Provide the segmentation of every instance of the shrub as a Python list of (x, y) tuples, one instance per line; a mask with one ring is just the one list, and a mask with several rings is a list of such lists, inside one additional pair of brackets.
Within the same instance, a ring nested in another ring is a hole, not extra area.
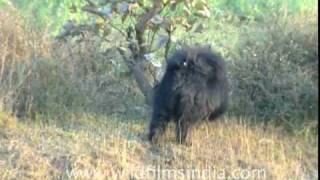
[(113, 50), (107, 47), (103, 40), (93, 36), (89, 33), (84, 35), (83, 39), (72, 39), (68, 43), (58, 44), (52, 43), (51, 39), (46, 36), (46, 32), (38, 32), (33, 27), (28, 25), (20, 15), (13, 9), (6, 12), (0, 12), (0, 39), (4, 40), (0, 48), (1, 59), (0, 70), (0, 109), (12, 112), (19, 117), (32, 116), (30, 117), (35, 118), (37, 114), (57, 118), (69, 111), (83, 111), (91, 113), (117, 113), (130, 112), (134, 113), (137, 109), (133, 106), (142, 103), (140, 96), (141, 95), (135, 87), (134, 82), (127, 74), (125, 66), (119, 62), (121, 62), (120, 58), (115, 54)]
[(287, 127), (298, 126), (303, 121), (307, 119), (314, 119), (317, 117), (318, 97), (318, 90), (317, 86), (318, 82), (318, 45), (317, 26), (316, 19), (306, 20), (314, 16), (300, 17), (288, 17), (278, 21), (276, 17), (269, 19), (264, 23), (260, 23), (243, 31), (240, 36), (237, 53), (230, 65), (233, 88), (232, 96), (234, 112), (238, 114), (245, 114), (255, 116), (266, 121), (272, 120), (290, 125)]

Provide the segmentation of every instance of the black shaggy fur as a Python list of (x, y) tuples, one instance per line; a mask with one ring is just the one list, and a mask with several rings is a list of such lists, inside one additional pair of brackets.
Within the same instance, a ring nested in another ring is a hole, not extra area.
[(208, 119), (214, 120), (226, 111), (228, 99), (228, 82), (226, 73), (224, 60), (212, 52), (210, 48), (186, 48), (175, 53), (167, 62), (167, 67), (164, 75), (160, 83), (156, 86), (154, 90), (152, 119), (150, 124), (148, 137), (150, 141), (154, 141), (165, 132), (166, 126), (172, 119), (176, 125), (176, 138), (178, 143), (185, 143), (189, 129), (197, 122)]

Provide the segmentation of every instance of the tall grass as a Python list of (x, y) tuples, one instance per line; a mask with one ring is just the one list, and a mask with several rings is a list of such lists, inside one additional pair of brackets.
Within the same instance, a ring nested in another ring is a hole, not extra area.
[[(14, 8), (9, 11), (0, 12), (1, 25), (0, 28), (0, 38), (3, 39), (0, 50), (1, 54), (0, 75), (0, 105), (1, 109), (14, 113), (19, 117), (31, 117), (35, 119), (37, 115), (49, 118), (58, 119), (66, 113), (72, 111), (85, 111), (95, 113), (121, 113), (129, 111), (133, 112), (140, 111), (138, 107), (134, 106), (133, 102), (139, 102), (140, 96), (131, 78), (126, 75), (125, 66), (120, 67), (121, 63), (117, 63), (117, 54), (115, 53), (104, 56), (102, 50), (100, 52), (97, 47), (102, 46), (103, 40), (88, 33), (82, 42), (76, 41), (72, 41), (64, 44), (54, 43), (51, 38), (46, 32), (40, 32), (32, 28)], [(109, 47), (104, 44), (104, 47)]]

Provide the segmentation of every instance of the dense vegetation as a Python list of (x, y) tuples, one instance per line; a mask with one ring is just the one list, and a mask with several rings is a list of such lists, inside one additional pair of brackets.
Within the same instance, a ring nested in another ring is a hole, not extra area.
[[(230, 169), (240, 165), (238, 159), (246, 161), (253, 166), (259, 164), (268, 169), (271, 178), (280, 179), (289, 178), (293, 175), (316, 178), (318, 169), (317, 155), (318, 95), (318, 43), (317, 0), (272, 0), (268, 1), (252, 0), (210, 0), (206, 2), (210, 11), (210, 18), (197, 20), (195, 28), (188, 31), (179, 27), (172, 36), (173, 41), (169, 53), (186, 44), (209, 44), (226, 59), (231, 83), (231, 99), (229, 111), (224, 121), (215, 125), (203, 125), (201, 132), (197, 131), (195, 141), (200, 140), (187, 152), (179, 153), (184, 149), (171, 144), (156, 151), (142, 140), (148, 120), (148, 110), (142, 94), (122, 57), (114, 48), (120, 38), (117, 33), (107, 34), (107, 38), (88, 31), (80, 37), (73, 37), (63, 41), (57, 41), (56, 36), (60, 34), (66, 22), (70, 19), (80, 23), (101, 20), (76, 8), (85, 4), (84, 0), (65, 1), (59, 0), (47, 1), (0, 0), (0, 154), (0, 178), (21, 177), (46, 178), (50, 173), (65, 178), (65, 170), (58, 163), (67, 163), (75, 169), (80, 167), (79, 162), (86, 168), (105, 169), (102, 164), (94, 166), (89, 160), (77, 159), (77, 154), (85, 153), (84, 158), (93, 158), (96, 164), (106, 154), (121, 168), (131, 167), (130, 157), (133, 153), (136, 161), (145, 158), (140, 151), (149, 151), (147, 165), (161, 164), (166, 167), (175, 167), (174, 163), (169, 165), (162, 155), (181, 166), (190, 163), (200, 168), (206, 162), (200, 154), (211, 155), (210, 147), (216, 147), (217, 154), (211, 161), (220, 161), (222, 155), (226, 153), (231, 157), (223, 159), (219, 165), (222, 169), (226, 163)], [(154, 81), (160, 78), (165, 64), (165, 51), (163, 47), (154, 54), (154, 58), (148, 62), (148, 77)], [(44, 132), (46, 141), (54, 145), (44, 145), (45, 149), (41, 153), (50, 153), (49, 157), (30, 153), (39, 150), (34, 146), (42, 140), (36, 138)], [(271, 139), (273, 144), (262, 151), (267, 157), (253, 151), (260, 148), (255, 145), (262, 138)], [(41, 169), (34, 166), (24, 169), (24, 162), (40, 158)], [(113, 151), (117, 152), (124, 148), (127, 151), (113, 159), (113, 154), (98, 148), (107, 148), (111, 143)], [(47, 157), (53, 167), (58, 166), (53, 172), (46, 164)], [(175, 16), (184, 10), (178, 8), (168, 16)], [(200, 142), (203, 136), (212, 137), (211, 141)], [(235, 150), (236, 146), (247, 149), (247, 153)], [(92, 143), (92, 149), (81, 150), (88, 143)], [(239, 128), (238, 139), (230, 136)], [(27, 175), (17, 173), (22, 169), (26, 172), (33, 172)], [(67, 151), (73, 151), (73, 155), (63, 157)], [(77, 149), (70, 141), (78, 140)], [(219, 137), (220, 141), (215, 141), (212, 136)], [(122, 28), (121, 21), (114, 23)], [(107, 130), (109, 138), (102, 135)], [(64, 147), (60, 142), (65, 142), (69, 147)], [(292, 133), (281, 132), (284, 128)], [(22, 136), (32, 138), (25, 141)], [(6, 163), (6, 168), (2, 168), (2, 162)], [(202, 151), (202, 145), (209, 148)], [(109, 140), (101, 142), (104, 137)]]
[[(315, 1), (310, 0), (302, 1), (288, 0), (279, 2), (275, 1), (266, 2), (260, 1), (213, 1), (207, 2), (212, 12), (210, 20), (199, 20), (203, 25), (201, 33), (181, 29), (175, 32), (173, 45), (171, 51), (183, 44), (212, 44), (213, 48), (227, 59), (232, 83), (231, 114), (244, 115), (266, 121), (270, 120), (284, 123), (290, 127), (300, 127), (302, 122), (317, 119), (318, 52), (316, 8)], [(2, 1), (1, 6), (10, 10), (2, 12), (2, 29), (4, 38), (9, 42), (1, 49), (9, 55), (2, 57), (1, 83), (4, 87), (1, 92), (6, 100), (1, 100), (5, 107), (20, 113), (48, 114), (73, 109), (83, 109), (96, 112), (117, 111), (129, 111), (143, 105), (139, 92), (136, 88), (125, 64), (116, 52), (112, 52), (112, 42), (120, 37), (113, 33), (107, 41), (101, 37), (94, 34), (86, 34), (83, 40), (74, 38), (66, 43), (52, 43), (51, 37), (60, 32), (63, 24), (67, 19), (73, 19), (80, 22), (92, 17), (78, 9), (74, 12), (71, 7), (83, 4), (83, 1), (66, 2), (54, 1), (47, 2), (43, 1)], [(161, 69), (158, 65), (163, 63), (164, 56), (163, 51), (158, 51), (153, 63), (157, 68), (150, 74), (161, 78)], [(12, 48), (10, 43), (17, 43), (18, 47)], [(10, 24), (11, 20), (17, 24)], [(30, 75), (30, 66), (33, 70)]]

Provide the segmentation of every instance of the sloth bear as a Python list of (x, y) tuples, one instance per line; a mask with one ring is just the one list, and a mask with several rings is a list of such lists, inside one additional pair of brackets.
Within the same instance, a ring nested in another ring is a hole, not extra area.
[(165, 131), (167, 124), (172, 120), (174, 121), (176, 130), (176, 139), (178, 143), (186, 143), (187, 134), (189, 129), (199, 121), (206, 120), (212, 121), (221, 115), (226, 111), (228, 103), (228, 82), (224, 60), (216, 54), (208, 47), (194, 47), (192, 48), (185, 48), (174, 53), (167, 61), (167, 67), (162, 79), (154, 89), (152, 110), (153, 110), (150, 124), (148, 138), (151, 142), (155, 142)]

